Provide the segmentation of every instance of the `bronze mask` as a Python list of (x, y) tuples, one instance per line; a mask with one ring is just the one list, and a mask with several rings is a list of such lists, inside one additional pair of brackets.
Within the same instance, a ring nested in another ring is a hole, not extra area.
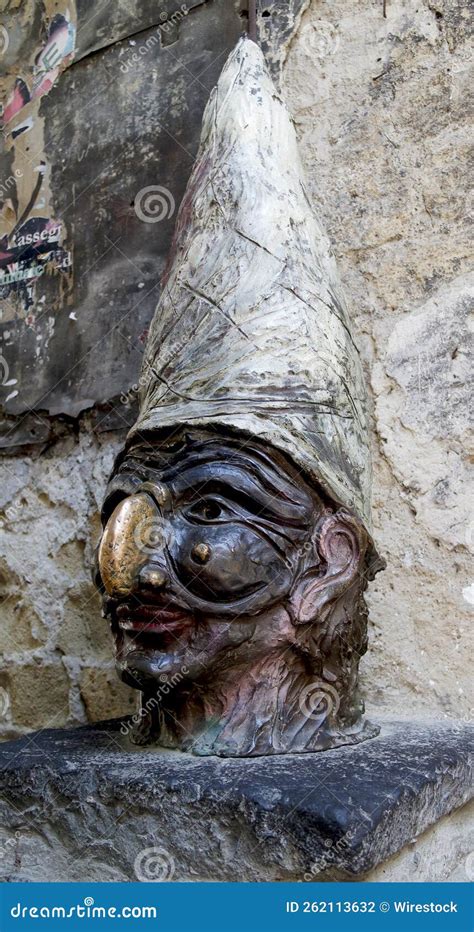
[(98, 579), (115, 639), (118, 674), (143, 694), (142, 709), (133, 727), (133, 739), (206, 754), (243, 755), (312, 751), (360, 741), (376, 732), (363, 722), (357, 684), (359, 659), (366, 649), (365, 585), (378, 566), (370, 532), (370, 452), (363, 371), (329, 244), (307, 199), (294, 129), (257, 45), (244, 37), (230, 55), (204, 114), (200, 150), (177, 217), (175, 235), (159, 301), (148, 335), (140, 383), (140, 410), (106, 494)]
[(156, 741), (200, 753), (255, 754), (317, 749), (361, 739), (368, 734), (360, 722), (362, 707), (354, 689), (360, 655), (365, 651), (365, 616), (361, 597), (366, 579), (367, 536), (356, 518), (325, 501), (284, 457), (253, 442), (189, 432), (168, 442), (154, 438), (131, 447), (119, 462), (108, 489), (103, 510), (104, 531), (98, 553), (98, 578), (115, 639), (117, 670), (124, 681), (142, 691), (145, 713), (139, 716), (133, 736), (136, 741)]

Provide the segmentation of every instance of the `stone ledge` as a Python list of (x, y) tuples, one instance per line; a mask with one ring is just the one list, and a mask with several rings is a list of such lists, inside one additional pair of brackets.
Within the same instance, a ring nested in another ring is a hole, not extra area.
[(472, 796), (468, 747), (474, 730), (463, 723), (383, 723), (380, 736), (362, 744), (319, 753), (247, 759), (198, 758), (176, 751), (132, 748), (120, 732), (120, 720), (92, 726), (38, 732), (0, 746), (0, 878), (6, 880), (137, 880), (134, 867), (139, 852), (151, 847), (166, 849), (173, 880), (225, 880), (358, 879)]

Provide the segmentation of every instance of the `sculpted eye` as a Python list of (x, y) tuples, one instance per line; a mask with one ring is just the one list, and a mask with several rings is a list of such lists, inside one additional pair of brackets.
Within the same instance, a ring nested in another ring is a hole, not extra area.
[(188, 515), (206, 521), (213, 521), (217, 520), (225, 514), (225, 511), (221, 504), (214, 498), (207, 497), (200, 500), (192, 505), (188, 510)]

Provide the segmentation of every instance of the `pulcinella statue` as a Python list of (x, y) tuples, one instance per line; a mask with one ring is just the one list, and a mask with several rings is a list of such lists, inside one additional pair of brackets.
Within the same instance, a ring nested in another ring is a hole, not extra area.
[(358, 665), (366, 649), (367, 616), (363, 590), (381, 565), (370, 533), (370, 463), (364, 380), (329, 244), (306, 197), (294, 129), (256, 43), (244, 37), (231, 54), (205, 111), (199, 154), (179, 212), (170, 260), (148, 340), (142, 372), (139, 416), (116, 463), (103, 506), (103, 533), (97, 556), (97, 579), (115, 640), (117, 672), (124, 681), (142, 692), (142, 704), (131, 740), (205, 754), (245, 756), (314, 751), (359, 742), (378, 733), (363, 717), (363, 704), (358, 693)]

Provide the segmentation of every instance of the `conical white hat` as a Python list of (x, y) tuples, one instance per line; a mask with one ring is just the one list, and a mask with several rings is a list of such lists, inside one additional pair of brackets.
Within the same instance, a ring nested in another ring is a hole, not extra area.
[(330, 246), (306, 194), (294, 127), (266, 68), (262, 52), (254, 42), (243, 37), (229, 57), (205, 111), (199, 152), (178, 216), (174, 242), (162, 293), (149, 333), (141, 380), (142, 389), (139, 417), (130, 435), (184, 425), (224, 429), (256, 438), (286, 453), (303, 472), (322, 486), (331, 497), (357, 514), (370, 532), (370, 493), (371, 475), (364, 379)]

